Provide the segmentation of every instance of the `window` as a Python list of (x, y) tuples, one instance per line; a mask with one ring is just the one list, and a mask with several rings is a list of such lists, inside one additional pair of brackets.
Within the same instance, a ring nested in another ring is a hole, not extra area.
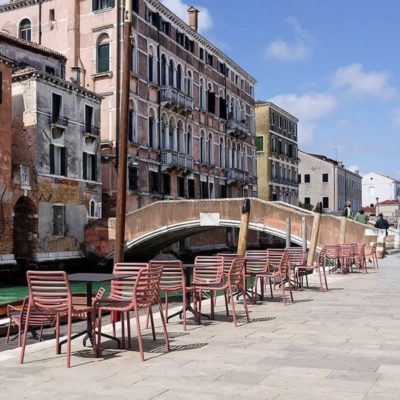
[(310, 183), (310, 174), (305, 174), (304, 177), (304, 182), (306, 183)]
[(226, 119), (227, 117), (227, 106), (226, 101), (223, 96), (223, 95), (220, 94), (219, 101), (219, 106), (220, 118)]
[(166, 56), (163, 54), (161, 57), (161, 85), (167, 85), (167, 63)]
[(138, 15), (139, 13), (139, 0), (132, 0), (132, 8), (133, 12), (137, 13)]
[(324, 183), (328, 182), (328, 175), (329, 174), (326, 173), (322, 174), (322, 182), (326, 182)]
[(177, 66), (176, 75), (176, 86), (179, 91), (182, 91), (182, 68), (180, 64)]
[(168, 82), (170, 86), (174, 86), (174, 63), (172, 59), (171, 59), (169, 63), (168, 74)]
[(136, 143), (137, 141), (137, 116), (136, 109), (134, 103), (131, 102), (131, 106), (129, 111), (128, 126), (128, 140), (131, 142)]
[(207, 54), (207, 64), (211, 65), (212, 67), (213, 65), (213, 55), (212, 55), (208, 53)]
[(369, 189), (369, 196), (374, 197), (375, 197), (375, 188), (374, 186), (370, 186)]
[(149, 191), (152, 192), (159, 192), (159, 176), (158, 172), (150, 171), (149, 174)]
[(298, 182), (300, 185), (301, 181), (301, 174), (298, 174)]
[(263, 151), (263, 137), (261, 136), (257, 136), (256, 139), (256, 150), (259, 151)]
[(219, 62), (219, 72), (224, 75), (225, 75), (225, 64), (223, 62)]
[(65, 207), (62, 205), (53, 205), (53, 235), (64, 235), (65, 231)]
[(110, 51), (109, 46), (110, 46), (109, 41), (109, 37), (107, 34), (103, 34), (99, 36), (97, 43), (97, 73), (102, 73), (110, 71), (109, 58)]
[(201, 184), (201, 194), (203, 199), (207, 199), (209, 198), (208, 189), (208, 182), (206, 182), (202, 181)]
[(62, 176), (67, 176), (67, 150), (65, 147), (57, 146), (50, 144), (50, 174)]
[(166, 195), (170, 195), (171, 186), (170, 182), (171, 180), (171, 176), (168, 174), (163, 174), (163, 194)]
[(151, 45), (149, 49), (148, 60), (148, 81), (152, 83), (156, 83), (155, 63), (155, 55), (154, 50), (152, 46)]
[(49, 12), (49, 21), (53, 22), (54, 20), (55, 22), (55, 11), (54, 9), (50, 9)]
[(109, 8), (113, 8), (114, 6), (114, 0), (92, 0), (92, 10), (95, 11), (96, 11)]
[(171, 36), (171, 24), (169, 22), (162, 20), (161, 21), (160, 28), (161, 32), (165, 33), (167, 36)]
[(201, 162), (205, 162), (205, 149), (206, 145), (205, 140), (205, 136), (204, 132), (202, 132), (200, 138), (200, 160)]
[(227, 196), (227, 194), (226, 185), (221, 185), (221, 183), (219, 187), (220, 189), (220, 198), (226, 198)]
[(199, 57), (203, 62), (204, 60), (204, 50), (203, 48), (199, 48)]
[(85, 133), (94, 133), (93, 126), (93, 107), (88, 105), (85, 105)]
[(128, 186), (129, 190), (131, 190), (136, 191), (138, 188), (138, 171), (137, 167), (131, 166), (129, 166), (128, 169)]
[(49, 66), (45, 66), (45, 72), (52, 75), (55, 75), (55, 69), (53, 67)]
[(209, 85), (208, 94), (207, 92), (208, 96), (207, 108), (208, 112), (215, 113), (215, 93), (213, 92), (211, 87)]
[(180, 177), (179, 175), (178, 180), (178, 196), (181, 197), (185, 197), (185, 181), (184, 177)]
[(329, 208), (329, 197), (323, 197), (323, 208)]
[(311, 204), (310, 199), (310, 197), (305, 197), (304, 200), (304, 205), (310, 205)]
[(200, 110), (204, 110), (205, 108), (205, 91), (204, 80), (202, 79), (200, 79), (200, 85), (199, 100)]
[(156, 123), (155, 114), (153, 109), (150, 109), (150, 113), (148, 121), (149, 136), (149, 141), (148, 141), (150, 149), (151, 148), (156, 148), (157, 144), (156, 131)]
[(26, 18), (22, 20), (19, 25), (19, 38), (27, 41), (31, 41), (31, 30), (32, 32), (31, 25), (31, 21), (27, 18)]
[(83, 155), (83, 179), (86, 180), (96, 181), (97, 179), (96, 173), (97, 165), (96, 160), (96, 156), (97, 155), (84, 152)]
[(89, 202), (89, 217), (92, 218), (96, 217), (96, 205), (94, 200), (92, 198)]
[(188, 197), (191, 198), (195, 198), (195, 184), (194, 179), (188, 179)]
[(190, 71), (188, 71), (187, 76), (187, 94), (188, 96), (193, 97), (193, 87), (192, 72)]
[(134, 37), (132, 37), (131, 48), (131, 72), (133, 73), (137, 73), (137, 62), (138, 54), (137, 49), (136, 38)]

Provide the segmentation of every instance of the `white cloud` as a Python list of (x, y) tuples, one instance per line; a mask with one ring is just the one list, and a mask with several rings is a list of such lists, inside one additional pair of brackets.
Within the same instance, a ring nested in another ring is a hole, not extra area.
[(313, 143), (313, 135), (317, 125), (318, 120), (327, 116), (337, 107), (337, 100), (333, 95), (325, 93), (310, 93), (302, 95), (290, 94), (276, 96), (269, 100), (290, 113), (299, 119), (298, 135), (299, 145), (305, 145)]
[(285, 20), (291, 27), (295, 35), (294, 41), (287, 41), (280, 39), (273, 41), (266, 46), (264, 55), (269, 58), (273, 58), (279, 61), (288, 62), (303, 61), (311, 57), (312, 53), (312, 45), (315, 41), (311, 34), (303, 28), (301, 26), (299, 22), (293, 17), (289, 17)]
[[(181, 19), (188, 24), (188, 15), (187, 11), (190, 7), (190, 5), (185, 3), (181, 0), (162, 0), (162, 3), (174, 13)], [(212, 18), (208, 9), (204, 7), (196, 5), (192, 5), (199, 10), (198, 20), (199, 26), (199, 32), (205, 32), (210, 30), (213, 26), (213, 22)]]
[(396, 92), (389, 84), (390, 74), (383, 71), (379, 72), (373, 71), (364, 73), (362, 64), (357, 63), (337, 69), (333, 78), (333, 83), (336, 88), (344, 88), (348, 94), (354, 96), (373, 96), (374, 98), (387, 99), (392, 98)]
[(306, 45), (300, 41), (293, 43), (286, 42), (282, 40), (278, 40), (270, 43), (267, 47), (264, 54), (268, 57), (271, 57), (277, 60), (286, 62), (301, 61), (308, 59), (311, 55), (311, 49)]

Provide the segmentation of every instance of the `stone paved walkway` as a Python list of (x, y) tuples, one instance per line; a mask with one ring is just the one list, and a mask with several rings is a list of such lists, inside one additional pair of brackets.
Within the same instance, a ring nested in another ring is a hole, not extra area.
[(229, 399), (242, 400), (246, 399), (395, 400), (400, 399), (400, 261), (400, 256), (392, 256), (380, 261), (381, 267), (377, 272), (371, 269), (369, 275), (355, 274), (329, 276), (330, 291), (324, 294), (315, 289), (295, 292), (295, 303), (285, 307), (278, 301), (270, 301), (250, 307), (252, 322), (247, 324), (243, 319), (236, 330), (223, 314), (223, 308), (219, 305), (217, 321), (207, 322), (201, 327), (190, 322), (188, 332), (183, 332), (180, 325), (174, 322), (169, 324), (172, 352), (165, 354), (161, 333), (155, 343), (147, 330), (145, 335), (146, 361), (141, 363), (135, 340), (133, 351), (116, 350), (109, 341), (101, 359), (94, 358), (90, 350), (83, 348), (79, 339), (73, 342), (72, 369), (65, 368), (65, 355), (55, 356), (54, 342), (49, 341), (29, 346), (26, 352), (26, 363), (19, 366), (17, 358), (19, 351), (15, 349), (0, 353), (1, 398), (48, 400), (63, 399), (127, 399), (132, 400)]

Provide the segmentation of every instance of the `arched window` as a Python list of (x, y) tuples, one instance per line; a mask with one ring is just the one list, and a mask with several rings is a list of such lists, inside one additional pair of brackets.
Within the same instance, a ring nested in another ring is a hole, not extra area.
[(168, 82), (170, 86), (174, 86), (174, 63), (172, 59), (171, 59), (169, 63), (168, 74)]
[(31, 41), (31, 32), (32, 30), (31, 25), (31, 21), (27, 18), (26, 18), (22, 20), (19, 25), (19, 35), (18, 33), (19, 38), (27, 41)]
[(94, 218), (95, 216), (95, 202), (92, 198), (89, 202), (89, 216), (90, 218)]
[(255, 134), (255, 122), (254, 109), (251, 109), (250, 116), (250, 132), (251, 134)]
[(237, 147), (237, 167), (238, 169), (242, 169), (242, 165), (241, 160), (242, 162), (241, 153), (241, 148), (240, 143)]
[(225, 149), (224, 142), (223, 138), (220, 138), (219, 151), (219, 155), (220, 167), (224, 168), (225, 166)]
[(156, 61), (155, 52), (153, 46), (151, 46), (149, 47), (148, 58), (148, 81), (152, 83), (156, 83), (156, 71), (155, 67)]
[(129, 114), (128, 125), (128, 139), (130, 142), (137, 143), (138, 138), (137, 137), (137, 114), (136, 105), (135, 103), (132, 99), (130, 102)]
[(110, 69), (110, 40), (108, 35), (106, 34), (102, 34), (98, 37), (97, 44), (97, 73), (101, 73), (108, 72)]
[(212, 165), (214, 159), (213, 154), (213, 138), (212, 133), (209, 133), (208, 137), (207, 146), (207, 155), (208, 159), (207, 161), (209, 165)]
[(236, 154), (237, 156), (236, 149), (236, 143), (233, 143), (232, 148), (232, 166), (233, 168), (237, 168), (237, 161)]
[(232, 145), (230, 140), (228, 140), (227, 147), (227, 152), (228, 160), (227, 165), (228, 163), (228, 168), (232, 168)]
[(206, 163), (205, 154), (205, 149), (206, 145), (205, 140), (205, 135), (204, 131), (201, 131), (200, 136), (200, 161), (204, 163), (205, 161)]
[(148, 124), (149, 132), (149, 139), (148, 137), (149, 143), (149, 147), (152, 148), (157, 148), (157, 123), (155, 113), (153, 109), (150, 109), (149, 114)]
[(184, 132), (183, 125), (182, 121), (178, 121), (177, 132), (177, 149), (178, 151), (183, 153), (184, 151)]
[(165, 55), (163, 54), (161, 57), (161, 85), (167, 85), (167, 60)]
[(200, 106), (200, 110), (205, 110), (205, 86), (203, 78), (201, 78), (200, 81), (199, 102)]
[(176, 145), (176, 123), (174, 118), (172, 118), (170, 119), (169, 128), (169, 149), (172, 150), (177, 150)]
[(178, 90), (182, 91), (182, 68), (180, 64), (177, 66), (176, 75), (176, 86)]
[(137, 73), (137, 61), (138, 55), (137, 48), (136, 37), (133, 36), (132, 38), (131, 49), (131, 72), (136, 73)]
[(161, 136), (161, 148), (164, 149), (168, 149), (169, 147), (169, 129), (168, 120), (166, 114), (163, 114), (161, 120), (161, 131), (162, 129)]
[(187, 76), (187, 95), (191, 97), (193, 97), (193, 85), (192, 72), (190, 71), (188, 71)]
[(192, 155), (192, 138), (193, 140), (192, 133), (192, 128), (189, 124), (188, 129), (188, 130), (186, 138), (186, 151), (187, 155), (193, 156)]

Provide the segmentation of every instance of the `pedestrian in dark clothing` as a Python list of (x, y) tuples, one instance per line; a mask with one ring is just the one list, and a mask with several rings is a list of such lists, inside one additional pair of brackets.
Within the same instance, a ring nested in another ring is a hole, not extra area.
[(387, 235), (387, 231), (389, 227), (389, 224), (387, 220), (383, 218), (383, 214), (381, 213), (379, 214), (378, 215), (378, 219), (375, 224), (374, 227), (380, 229), (385, 229), (386, 231), (386, 237)]

